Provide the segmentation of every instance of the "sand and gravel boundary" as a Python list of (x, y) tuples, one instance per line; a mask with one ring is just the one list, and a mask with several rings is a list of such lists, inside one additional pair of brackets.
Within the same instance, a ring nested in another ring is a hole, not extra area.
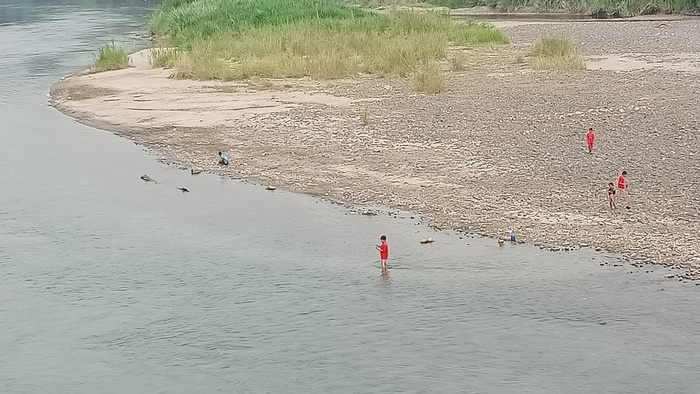
[[(632, 23), (530, 23), (504, 27), (514, 43), (503, 48), (461, 49), (468, 59), (463, 71), (446, 71), (447, 92), (436, 96), (415, 93), (408, 79), (365, 77), (349, 80), (253, 80), (237, 83), (169, 79), (170, 70), (149, 69), (147, 53), (133, 56), (135, 67), (108, 73), (75, 75), (59, 82), (52, 87), (52, 103), (57, 109), (87, 124), (115, 132), (158, 151), (172, 161), (198, 169), (254, 179), (280, 187), (353, 204), (379, 204), (417, 212), (432, 218), (432, 226), (496, 236), (516, 235), (520, 239), (554, 249), (588, 247), (620, 252), (640, 262), (650, 262), (683, 268), (680, 278), (700, 278), (700, 55), (700, 22), (696, 18), (665, 22), (643, 21)], [(562, 73), (535, 71), (516, 61), (530, 43), (543, 34), (565, 34), (581, 44), (590, 70)], [(623, 169), (629, 172), (631, 208), (611, 212), (607, 205), (606, 187)], [(598, 133), (593, 154), (588, 154), (583, 137), (590, 126)], [(233, 162), (227, 169), (213, 164), (218, 150), (226, 151)]]

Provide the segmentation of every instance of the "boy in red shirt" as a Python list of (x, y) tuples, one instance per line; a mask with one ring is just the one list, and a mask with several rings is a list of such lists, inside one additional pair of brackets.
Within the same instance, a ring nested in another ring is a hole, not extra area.
[(592, 153), (592, 150), (594, 142), (595, 135), (592, 128), (589, 128), (589, 130), (586, 136), (587, 140), (588, 150), (589, 148), (589, 154)]
[(628, 204), (628, 193), (627, 195), (628, 184), (626, 179), (627, 173), (626, 171), (622, 171), (622, 172), (618, 179), (618, 184), (617, 186), (620, 193), (620, 198), (625, 200), (624, 201), (626, 206), (625, 207), (626, 209), (630, 209), (630, 206), (626, 204)]
[(380, 252), (380, 256), (382, 268), (383, 271), (385, 271), (387, 267), (387, 262), (389, 250), (388, 248), (388, 244), (386, 240), (386, 236), (382, 235), (380, 238), (381, 243), (380, 245), (376, 245), (376, 249)]

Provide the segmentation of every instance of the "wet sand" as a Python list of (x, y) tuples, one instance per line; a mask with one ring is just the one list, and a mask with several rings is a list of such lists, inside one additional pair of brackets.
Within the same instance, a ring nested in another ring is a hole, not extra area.
[[(134, 55), (134, 67), (126, 70), (73, 76), (56, 83), (51, 92), (54, 107), (86, 124), (112, 131), (152, 148), (172, 162), (192, 168), (256, 180), (263, 183), (352, 204), (378, 204), (418, 212), (433, 219), (431, 225), (494, 236), (511, 236), (552, 249), (589, 247), (622, 252), (636, 261), (676, 266), (682, 278), (700, 277), (700, 54), (700, 22), (697, 18), (659, 23), (654, 21), (627, 23), (585, 22), (585, 29), (576, 23), (531, 23), (504, 27), (514, 43), (500, 48), (454, 48), (452, 53), (463, 52), (466, 60), (463, 70), (453, 70), (450, 61), (444, 63), (447, 92), (437, 95), (414, 93), (410, 79), (365, 77), (349, 80), (316, 81), (311, 79), (259, 80), (236, 82), (173, 80), (169, 70), (150, 69), (147, 52)], [(529, 44), (545, 33), (568, 35), (580, 44), (587, 60), (587, 71), (565, 72), (535, 71), (519, 60)], [(609, 210), (607, 203), (607, 182), (614, 182), (621, 171), (628, 171), (630, 209)], [(588, 153), (584, 137), (590, 126), (597, 132), (593, 154)], [(228, 168), (216, 165), (216, 151), (225, 151), (233, 162)]]

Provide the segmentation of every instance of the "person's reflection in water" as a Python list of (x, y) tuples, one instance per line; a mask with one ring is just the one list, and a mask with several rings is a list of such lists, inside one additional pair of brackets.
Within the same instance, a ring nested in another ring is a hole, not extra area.
[(378, 278), (378, 282), (379, 287), (386, 290), (390, 288), (392, 286), (392, 282), (393, 282), (392, 276), (389, 275), (389, 271), (385, 269), (381, 270), (381, 274)]

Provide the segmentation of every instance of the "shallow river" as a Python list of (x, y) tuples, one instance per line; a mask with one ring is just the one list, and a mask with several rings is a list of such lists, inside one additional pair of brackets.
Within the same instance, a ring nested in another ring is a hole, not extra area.
[[(98, 47), (113, 39), (131, 51), (147, 45), (141, 37), (153, 5), (145, 1), (1, 0), (0, 5), (0, 275), (0, 392), (150, 393), (269, 392), (678, 393), (700, 392), (700, 307), (698, 286), (665, 278), (667, 272), (657, 267), (633, 268), (615, 256), (587, 250), (564, 253), (545, 252), (529, 245), (506, 245), (500, 249), (494, 240), (432, 231), (410, 214), (363, 216), (339, 206), (294, 193), (264, 190), (261, 186), (205, 174), (197, 175), (159, 163), (158, 156), (112, 134), (82, 126), (49, 106), (46, 95), (52, 82), (88, 66)], [(381, 276), (375, 244), (381, 234), (387, 234), (391, 248), (389, 276)], [(163, 183), (145, 183), (138, 177), (145, 173)], [(430, 236), (437, 242), (421, 246), (419, 239)]]

